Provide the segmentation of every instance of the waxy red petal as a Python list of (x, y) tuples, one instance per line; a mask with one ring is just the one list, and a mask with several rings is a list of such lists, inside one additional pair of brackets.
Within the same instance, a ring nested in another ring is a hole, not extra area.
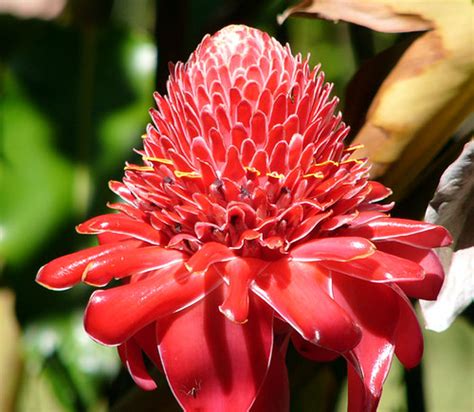
[(249, 308), (249, 299), (248, 290), (251, 280), (259, 273), (262, 268), (262, 261), (250, 258), (236, 258), (226, 263), (223, 274), (228, 284), (225, 288), (226, 294), (224, 302), (219, 306), (219, 310), (230, 320), (237, 323), (244, 323), (247, 321)]
[(158, 346), (156, 340), (156, 327), (155, 323), (151, 323), (136, 333), (133, 338), (141, 348), (147, 356), (160, 371), (163, 372), (162, 362), (161, 361), (158, 350)]
[(366, 198), (366, 201), (373, 202), (379, 201), (384, 199), (391, 195), (393, 193), (392, 190), (380, 183), (376, 181), (369, 181), (370, 189), (371, 189), (369, 193)]
[(230, 260), (235, 259), (234, 253), (226, 246), (220, 243), (214, 242), (208, 242), (202, 246), (202, 248), (198, 251), (186, 262), (186, 266), (189, 271), (199, 272), (204, 271), (208, 268), (213, 264), (221, 262), (226, 262)]
[(267, 305), (254, 296), (250, 300), (250, 309), (248, 322), (243, 325), (238, 325), (228, 320), (219, 312), (218, 307), (223, 298), (223, 289), (219, 288), (202, 300), (183, 311), (161, 320), (157, 326), (157, 338), (159, 342), (159, 349), (166, 376), (174, 394), (183, 409), (189, 411), (225, 411), (232, 405), (232, 410), (245, 411), (249, 409), (262, 385), (269, 366), (273, 342), (272, 321), (273, 313)]
[(141, 349), (132, 338), (118, 347), (118, 350), (121, 358), (128, 370), (132, 378), (137, 385), (144, 390), (154, 390), (157, 386), (154, 380), (150, 376), (145, 366)]
[(328, 272), (314, 263), (305, 263), (281, 259), (274, 262), (267, 267), (251, 286), (252, 290), (274, 308), (277, 313), (284, 319), (307, 340), (328, 349), (340, 352), (344, 352), (354, 347), (360, 341), (360, 331), (347, 314), (330, 296), (330, 280), (328, 276)]
[(171, 249), (167, 249), (157, 246), (153, 246), (130, 250), (120, 250), (101, 257), (93, 261), (87, 266), (83, 276), (83, 281), (88, 284), (96, 286), (104, 286), (114, 278), (123, 278), (132, 274), (145, 272), (164, 268), (184, 262), (185, 254), (179, 251)]
[(135, 249), (143, 243), (140, 241), (132, 240), (110, 244), (100, 245), (57, 258), (40, 268), (36, 277), (36, 282), (50, 289), (59, 290), (68, 289), (81, 281), (82, 275), (87, 265), (99, 258), (104, 258), (108, 255), (121, 251), (126, 251), (131, 249)]
[(350, 228), (344, 231), (344, 235), (365, 237), (374, 241), (390, 240), (422, 248), (433, 248), (447, 246), (452, 242), (451, 235), (444, 227), (422, 222), (405, 219), (389, 218), (388, 217), (371, 221), (364, 225)]
[(424, 345), (422, 332), (417, 317), (411, 304), (404, 294), (396, 285), (392, 285), (392, 288), (398, 293), (399, 312), (400, 310), (399, 320), (396, 332), (395, 353), (402, 364), (407, 368), (412, 368), (419, 364), (423, 355)]
[(402, 244), (395, 242), (377, 242), (377, 248), (385, 252), (410, 260), (419, 264), (424, 270), (425, 276), (422, 280), (405, 282), (401, 281), (397, 283), (408, 296), (419, 299), (432, 300), (436, 299), (444, 281), (444, 269), (437, 254), (432, 250), (416, 248), (411, 246)]
[(387, 282), (420, 280), (424, 278), (424, 269), (418, 264), (409, 260), (376, 250), (370, 257), (354, 260), (348, 262), (326, 261), (320, 263), (328, 269), (349, 275), (349, 276), (369, 281), (382, 283)]
[(333, 277), (334, 296), (336, 300), (350, 315), (362, 330), (362, 338), (357, 346), (344, 356), (355, 367), (354, 371), (348, 366), (349, 388), (349, 411), (375, 411), (382, 389), (383, 384), (388, 374), (395, 347), (396, 333), (399, 316), (399, 306), (397, 294), (388, 286), (382, 284), (370, 283), (356, 279), (352, 279), (335, 273)]
[(361, 259), (371, 255), (375, 252), (375, 246), (369, 241), (365, 239), (356, 237), (334, 237), (330, 238), (323, 238), (309, 241), (295, 247), (290, 250), (290, 255), (294, 261), (303, 262), (311, 262), (325, 260), (344, 262)]
[(144, 222), (134, 220), (122, 214), (110, 214), (106, 215), (101, 215), (88, 220), (86, 222), (79, 224), (76, 228), (77, 232), (83, 234), (96, 234), (108, 232), (127, 235), (131, 237), (155, 244), (159, 245), (162, 241), (162, 235), (150, 225)]
[(92, 294), (85, 312), (84, 322), (86, 331), (94, 340), (106, 345), (117, 345), (122, 343), (138, 331), (153, 321), (157, 319), (183, 309), (201, 299), (222, 282), (220, 276), (212, 270), (198, 273), (190, 273), (182, 266), (180, 271), (170, 270), (157, 276), (151, 276), (143, 280), (106, 290), (98, 290)]

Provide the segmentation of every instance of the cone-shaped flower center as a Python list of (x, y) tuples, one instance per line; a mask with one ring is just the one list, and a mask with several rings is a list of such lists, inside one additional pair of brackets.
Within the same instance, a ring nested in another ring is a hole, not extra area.
[(270, 258), (285, 253), (292, 244), (303, 238), (323, 236), (354, 217), (354, 211), (371, 190), (367, 183), (367, 168), (362, 162), (349, 159), (351, 148), (345, 150), (342, 142), (349, 130), (334, 113), (337, 99), (328, 100), (332, 85), (324, 83), (324, 76), (317, 68), (311, 71), (306, 60), (292, 56), (289, 46), (284, 47), (264, 33), (244, 26), (230, 26), (211, 37), (206, 37), (186, 64), (179, 63), (174, 67), (167, 85), (169, 94), (165, 97), (155, 94), (158, 109), (151, 112), (155, 125), (148, 128), (142, 153), (145, 166), (127, 165), (124, 186), (117, 183), (111, 187), (121, 194), (128, 191), (130, 202), (144, 212), (146, 219), (164, 238), (163, 244), (191, 252), (196, 251), (203, 242), (216, 241), (236, 249), (241, 255)]

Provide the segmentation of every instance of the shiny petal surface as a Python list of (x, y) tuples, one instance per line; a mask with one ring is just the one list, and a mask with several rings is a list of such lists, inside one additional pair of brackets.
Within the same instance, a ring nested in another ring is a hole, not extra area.
[(94, 291), (86, 309), (84, 321), (86, 331), (94, 340), (106, 345), (117, 345), (125, 341), (131, 336), (154, 320), (182, 309), (201, 299), (223, 280), (213, 271), (191, 274), (182, 266), (180, 270), (170, 270), (157, 276), (153, 276), (135, 283), (128, 284), (110, 289)]
[(429, 300), (435, 300), (442, 286), (445, 277), (443, 267), (437, 254), (431, 250), (417, 248), (395, 242), (377, 242), (377, 248), (384, 252), (410, 260), (419, 264), (425, 272), (425, 276), (422, 280), (405, 282), (401, 281), (397, 283), (407, 295), (413, 298)]
[(129, 218), (129, 217), (122, 214), (109, 214), (95, 217), (83, 223), (79, 224), (76, 228), (77, 232), (83, 234), (98, 234), (106, 232), (127, 235), (131, 237), (155, 244), (160, 245), (163, 239), (160, 233), (152, 228), (149, 224)]
[(255, 297), (251, 298), (248, 322), (243, 325), (238, 325), (228, 320), (219, 312), (218, 307), (223, 298), (223, 289), (219, 288), (204, 299), (185, 310), (160, 320), (157, 326), (157, 338), (166, 376), (175, 396), (184, 410), (193, 411), (225, 411), (231, 404), (234, 411), (247, 411), (252, 404), (263, 382), (268, 370), (271, 356), (273, 338), (272, 325), (272, 311), (265, 303)]
[(339, 274), (334, 274), (333, 279), (334, 294), (335, 298), (357, 323), (362, 331), (362, 338), (357, 346), (345, 356), (357, 373), (353, 375), (350, 367), (348, 368), (349, 384), (349, 411), (374, 411), (382, 392), (382, 387), (390, 368), (392, 358), (395, 348), (396, 333), (399, 316), (398, 296), (389, 286), (366, 282)]
[(132, 274), (151, 271), (183, 263), (186, 255), (179, 251), (155, 246), (150, 247), (145, 247), (133, 250), (117, 251), (101, 257), (95, 260), (88, 265), (83, 275), (83, 279), (85, 283), (96, 286), (104, 286), (114, 278), (123, 278)]
[(423, 337), (421, 329), (415, 313), (411, 304), (402, 291), (395, 284), (391, 287), (397, 292), (400, 315), (396, 332), (396, 342), (395, 353), (402, 364), (407, 368), (412, 368), (419, 364), (422, 356), (424, 348)]
[(204, 271), (213, 264), (221, 262), (225, 262), (231, 260), (235, 258), (234, 254), (229, 248), (222, 244), (214, 242), (207, 243), (187, 261), (186, 265), (189, 271), (199, 272)]
[(375, 250), (374, 245), (369, 241), (365, 239), (356, 237), (335, 237), (331, 238), (324, 238), (309, 241), (293, 248), (289, 253), (294, 261), (305, 262), (311, 262), (323, 260), (327, 260), (345, 262), (357, 259), (361, 259), (371, 255)]
[(364, 225), (348, 229), (344, 233), (345, 235), (365, 237), (374, 241), (390, 240), (418, 247), (429, 248), (448, 246), (452, 241), (451, 235), (444, 227), (422, 222), (405, 219), (389, 218), (382, 218), (370, 222)]
[(36, 277), (36, 282), (50, 289), (59, 290), (68, 289), (81, 281), (82, 275), (87, 265), (96, 260), (107, 256), (111, 254), (136, 248), (142, 244), (142, 242), (134, 240), (110, 244), (101, 245), (93, 247), (58, 258), (41, 267)]
[(259, 259), (245, 258), (236, 258), (226, 263), (223, 271), (224, 277), (229, 285), (225, 288), (226, 292), (224, 302), (219, 306), (219, 310), (230, 320), (237, 323), (244, 323), (247, 321), (249, 308), (249, 285), (252, 279), (262, 270), (262, 266), (267, 264)]
[(424, 278), (424, 269), (418, 264), (409, 260), (376, 250), (371, 256), (363, 259), (359, 259), (348, 262), (326, 261), (319, 263), (323, 266), (331, 270), (340, 272), (354, 277), (373, 282), (386, 283), (384, 282), (420, 280)]
[(275, 309), (275, 311), (307, 340), (328, 349), (340, 352), (344, 352), (354, 347), (360, 341), (360, 331), (348, 315), (330, 296), (330, 283), (327, 272), (316, 264), (290, 261), (283, 259), (274, 262), (266, 268), (258, 279), (251, 284), (251, 289)]

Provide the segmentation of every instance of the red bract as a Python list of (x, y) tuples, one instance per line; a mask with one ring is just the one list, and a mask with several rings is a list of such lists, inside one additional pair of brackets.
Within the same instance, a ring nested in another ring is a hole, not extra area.
[(111, 182), (110, 187), (125, 202), (108, 205), (118, 213), (97, 216), (76, 227), (79, 233), (99, 235), (100, 245), (54, 260), (40, 270), (36, 281), (52, 289), (65, 289), (81, 282), (102, 287), (119, 278), (121, 285), (92, 293), (85, 315), (85, 330), (99, 343), (118, 346), (120, 355), (136, 383), (146, 390), (156, 388), (143, 363), (143, 352), (164, 372), (179, 403), (186, 410), (249, 410), (288, 410), (288, 384), (283, 360), (289, 336), (300, 353), (314, 360), (329, 360), (341, 355), (348, 361), (350, 411), (375, 410), (394, 352), (407, 368), (417, 364), (422, 353), (422, 334), (407, 296), (435, 299), (443, 280), (443, 271), (432, 248), (450, 244), (450, 236), (443, 227), (387, 216), (393, 204), (377, 204), (391, 193), (381, 184), (368, 180), (367, 161), (350, 158), (355, 147), (345, 147), (343, 141), (349, 131), (335, 111), (337, 98), (330, 98), (331, 85), (325, 83), (323, 74), (263, 32), (243, 26), (230, 26), (203, 40), (186, 64), (179, 63), (172, 67), (165, 97), (155, 94), (158, 109), (150, 111), (154, 125), (148, 125), (142, 152), (143, 165), (127, 164), (123, 182)]

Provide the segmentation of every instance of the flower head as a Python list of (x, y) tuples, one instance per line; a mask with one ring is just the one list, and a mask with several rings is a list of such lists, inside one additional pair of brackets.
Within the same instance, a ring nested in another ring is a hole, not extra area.
[[(36, 281), (53, 289), (65, 289), (81, 282), (101, 287), (118, 278), (122, 285), (93, 292), (85, 313), (85, 328), (92, 338), (106, 345), (118, 345), (119, 354), (136, 382), (146, 390), (156, 387), (143, 365), (142, 351), (165, 373), (175, 396), (185, 410), (216, 410), (230, 404), (238, 411), (272, 401), (268, 387), (288, 388), (282, 360), (289, 336), (300, 353), (314, 360), (327, 360), (342, 355), (348, 360), (350, 400), (352, 410), (375, 408), (394, 352), (408, 368), (418, 363), (422, 350), (422, 335), (407, 296), (435, 299), (444, 275), (432, 248), (449, 244), (450, 236), (441, 226), (388, 217), (392, 204), (377, 204), (391, 193), (385, 186), (369, 180), (367, 161), (350, 158), (355, 147), (345, 147), (343, 141), (349, 131), (335, 111), (337, 102), (318, 68), (311, 70), (307, 61), (263, 32), (244, 26), (228, 26), (212, 36), (206, 36), (187, 62), (172, 66), (166, 96), (155, 95), (158, 110), (151, 110), (152, 123), (143, 137), (142, 165), (127, 164), (123, 182), (110, 182), (110, 189), (124, 200), (108, 206), (118, 212), (95, 217), (76, 227), (79, 233), (98, 235), (100, 245), (55, 260), (41, 268)], [(287, 396), (278, 405), (285, 410)]]

